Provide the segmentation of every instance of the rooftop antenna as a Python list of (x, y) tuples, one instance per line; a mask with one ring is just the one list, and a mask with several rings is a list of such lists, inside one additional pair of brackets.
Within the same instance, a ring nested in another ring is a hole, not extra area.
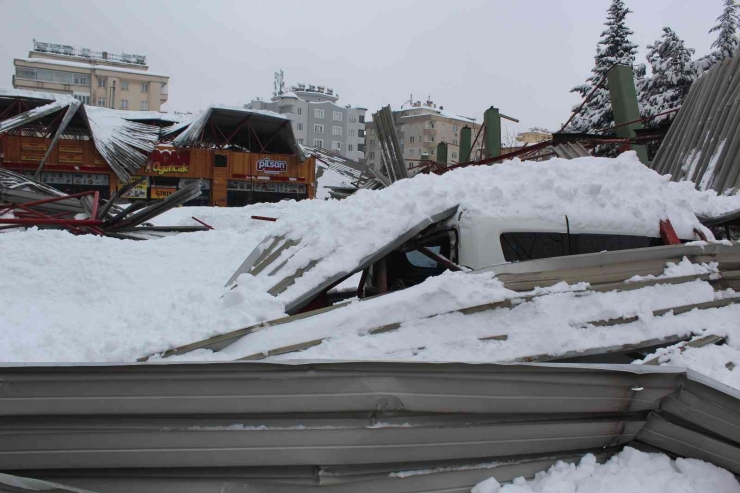
[(273, 96), (276, 97), (284, 93), (284, 71), (280, 70), (274, 73), (274, 87)]
[(413, 94), (410, 94), (410, 96), (409, 100), (403, 103), (401, 107), (402, 109), (408, 104), (410, 104), (412, 107), (414, 103), (413, 100)]

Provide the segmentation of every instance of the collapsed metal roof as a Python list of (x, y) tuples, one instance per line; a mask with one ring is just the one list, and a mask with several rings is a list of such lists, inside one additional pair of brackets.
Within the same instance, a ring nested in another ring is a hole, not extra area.
[(740, 470), (740, 392), (680, 368), (616, 365), (541, 364), (529, 365), (310, 362), (302, 364), (229, 363), (149, 365), (59, 365), (0, 367), (0, 379), (7, 384), (0, 398), (3, 439), (0, 443), (0, 471), (96, 491), (189, 492), (212, 491), (250, 491), (295, 492), (310, 489), (356, 492), (422, 492), (443, 484), (447, 491), (467, 491), (478, 482), (492, 476), (501, 481), (534, 474), (560, 459), (574, 461), (597, 449), (602, 460), (626, 444), (712, 462), (737, 474)]
[(274, 112), (226, 106), (212, 106), (188, 123), (177, 124), (163, 131), (164, 136), (177, 136), (171, 141), (175, 147), (240, 148), (250, 152), (256, 152), (298, 155), (301, 160), (305, 160), (305, 155), (295, 139), (290, 120)]
[[(0, 114), (9, 117), (0, 121), (0, 133), (18, 131), (23, 135), (49, 138), (53, 135), (53, 140), (38, 168), (41, 169), (58, 138), (92, 139), (96, 148), (120, 179), (126, 181), (144, 165), (159, 139), (159, 127), (128, 121), (126, 112), (83, 105), (77, 100), (70, 96), (19, 90), (0, 89)], [(58, 113), (66, 110), (66, 114), (58, 121)]]
[(740, 134), (737, 129), (740, 118), (740, 99), (736, 96), (740, 90), (740, 57), (733, 57), (718, 63), (694, 82), (687, 97), (650, 167), (662, 174), (670, 174), (673, 181), (693, 181), (699, 190), (713, 189), (719, 193), (736, 194), (740, 186), (740, 162), (737, 158), (740, 147)]

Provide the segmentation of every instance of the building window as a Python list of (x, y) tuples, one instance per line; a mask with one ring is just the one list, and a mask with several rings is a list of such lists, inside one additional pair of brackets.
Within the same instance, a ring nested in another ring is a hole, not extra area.
[(369, 139), (369, 147), (374, 147), (375, 141), (371, 139), (370, 141)]
[(85, 104), (89, 105), (90, 103), (90, 96), (85, 94), (78, 94), (76, 93), (72, 96), (83, 104)]
[(314, 124), (314, 133), (323, 133), (324, 129), (324, 125), (318, 124)]
[(141, 101), (140, 106), (140, 110), (143, 111), (148, 111), (149, 109), (148, 101)]
[(339, 141), (333, 141), (332, 144), (332, 149), (337, 151), (341, 151), (342, 149), (342, 143)]
[(167, 95), (168, 93), (168, 84), (164, 82), (161, 83), (161, 88), (160, 93), (163, 95)]
[(426, 128), (429, 129), (434, 129), (435, 127), (435, 122), (433, 121), (430, 121), (426, 122)]
[(97, 100), (97, 106), (104, 107), (105, 107), (106, 103), (105, 97), (98, 97)]
[(124, 110), (129, 108), (128, 104), (128, 100), (124, 99), (123, 98), (120, 102), (120, 108)]
[(445, 123), (444, 125), (443, 123), (441, 126), (441, 131), (444, 132), (446, 127)]
[(314, 114), (315, 118), (319, 118), (323, 119), (324, 117), (324, 110), (322, 109), (315, 109)]
[(359, 143), (357, 146), (357, 150), (360, 152), (364, 152), (365, 150), (365, 144), (363, 143)]
[(369, 132), (371, 136), (372, 135), (375, 135), (375, 129), (373, 128), (371, 128)]
[(414, 149), (410, 148), (411, 149), (408, 149), (410, 157), (411, 156), (415, 155), (414, 154)]
[(120, 86), (122, 91), (128, 91), (129, 89), (129, 82), (124, 80), (121, 80), (120, 82)]
[(414, 136), (410, 136), (409, 139), (409, 143), (413, 143), (415, 142), (415, 138)]
[(106, 79), (101, 79), (103, 78), (99, 79), (98, 80), (98, 87), (101, 88), (105, 88), (106, 86)]
[(314, 139), (313, 144), (314, 147), (323, 147), (323, 140), (321, 139)]
[(297, 115), (302, 115), (302, 108), (297, 108)]
[(458, 133), (458, 127), (457, 125), (453, 125), (453, 131), (454, 133)]
[(149, 83), (142, 83), (141, 86), (141, 92), (144, 93), (148, 93), (149, 91)]
[(353, 129), (349, 129), (348, 132), (349, 137), (355, 137), (356, 135), (356, 131)]
[(365, 131), (363, 129), (359, 129), (358, 132), (358, 137), (363, 138), (365, 137)]
[(356, 115), (349, 115), (349, 123), (355, 123), (357, 122), (357, 118)]
[(359, 123), (365, 123), (365, 119), (364, 115), (361, 115), (357, 118), (359, 118)]
[(303, 145), (304, 143), (304, 139), (300, 138), (301, 139), (297, 139), (299, 144)]
[(374, 160), (375, 158), (375, 153), (374, 151), (370, 151), (369, 154), (369, 158), (370, 160)]
[(457, 159), (458, 157), (458, 156), (457, 152), (454, 152), (454, 150), (451, 154), (452, 159)]
[(299, 131), (303, 131), (304, 129), (304, 124), (302, 123), (297, 123), (297, 130)]
[(354, 145), (352, 144), (348, 144), (348, 151), (350, 152), (354, 151)]
[(342, 113), (340, 112), (334, 111), (333, 114), (333, 120), (336, 121), (342, 121)]
[(332, 129), (332, 135), (337, 136), (341, 136), (342, 134), (342, 127), (337, 126), (333, 126)]

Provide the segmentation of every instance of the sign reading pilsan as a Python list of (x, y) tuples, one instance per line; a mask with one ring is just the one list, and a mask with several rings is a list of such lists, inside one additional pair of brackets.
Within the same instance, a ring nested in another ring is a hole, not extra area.
[(263, 172), (267, 174), (277, 174), (282, 173), (287, 171), (287, 161), (278, 161), (272, 160), (268, 158), (264, 158), (257, 161), (257, 170)]

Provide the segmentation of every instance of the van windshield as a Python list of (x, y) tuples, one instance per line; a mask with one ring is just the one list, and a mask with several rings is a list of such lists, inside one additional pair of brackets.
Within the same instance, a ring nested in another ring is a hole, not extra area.
[(560, 256), (592, 253), (658, 246), (664, 244), (660, 238), (625, 235), (591, 234), (575, 234), (540, 232), (516, 232), (514, 233), (501, 233), (500, 240), (505, 260), (509, 262), (548, 258)]

